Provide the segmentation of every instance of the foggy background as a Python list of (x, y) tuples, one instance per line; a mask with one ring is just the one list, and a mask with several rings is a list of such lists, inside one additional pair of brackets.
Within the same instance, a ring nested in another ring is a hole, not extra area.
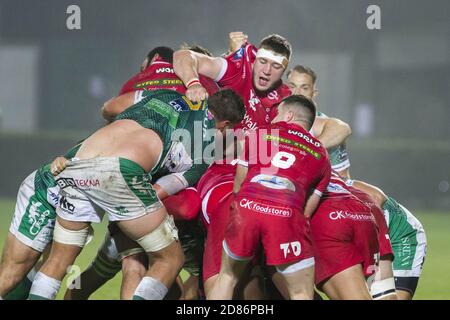
[[(353, 133), (347, 144), (350, 156), (352, 177), (375, 184), (409, 208), (450, 210), (450, 0), (396, 0), (382, 1), (342, 0), (228, 1), (210, 0), (182, 1), (54, 0), (26, 1), (0, 0), (0, 197), (15, 197), (21, 182), (30, 172), (63, 153), (78, 140), (104, 124), (99, 111), (102, 103), (117, 94), (122, 84), (138, 71), (143, 58), (152, 47), (163, 45), (178, 48), (183, 42), (201, 44), (217, 56), (226, 50), (229, 31), (245, 31), (256, 46), (265, 35), (278, 33), (290, 40), (294, 51), (289, 67), (300, 64), (312, 67), (318, 73), (319, 105), (321, 111), (345, 121), (352, 126)], [(369, 30), (365, 24), (369, 16), (365, 11), (371, 3), (381, 7), (381, 30)], [(75, 4), (81, 8), (81, 30), (67, 30), (67, 6)]]

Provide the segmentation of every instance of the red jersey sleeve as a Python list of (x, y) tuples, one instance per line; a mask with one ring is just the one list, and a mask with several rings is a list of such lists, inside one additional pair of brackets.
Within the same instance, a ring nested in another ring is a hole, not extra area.
[(223, 59), (223, 66), (221, 71), (219, 75), (215, 80), (221, 87), (229, 87), (233, 88), (237, 84), (243, 82), (240, 80), (250, 76), (251, 78), (251, 67), (256, 57), (257, 48), (250, 44), (248, 44)]
[(328, 156), (324, 159), (324, 166), (323, 173), (320, 180), (315, 189), (314, 192), (316, 195), (321, 196), (327, 189), (327, 187), (330, 181), (332, 169), (331, 171), (331, 165)]
[(126, 82), (123, 85), (119, 93), (119, 95), (122, 95), (126, 93), (131, 92), (136, 90), (135, 85), (137, 81), (139, 74), (136, 74)]
[(201, 75), (199, 76), (199, 80), (202, 85), (207, 91), (210, 96), (217, 92), (219, 89), (219, 88), (216, 82), (215, 82), (211, 79), (208, 77)]

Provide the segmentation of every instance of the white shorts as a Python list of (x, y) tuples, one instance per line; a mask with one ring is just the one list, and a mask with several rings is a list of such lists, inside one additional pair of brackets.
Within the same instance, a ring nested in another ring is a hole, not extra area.
[(100, 222), (105, 211), (110, 221), (122, 221), (134, 219), (164, 207), (151, 184), (151, 177), (137, 163), (123, 158), (113, 157), (106, 158), (101, 157), (91, 159), (72, 161), (61, 174), (57, 176), (56, 181), (61, 189), (61, 196), (60, 203), (56, 210), (57, 215), (64, 219), (69, 221), (92, 222)]
[(9, 230), (19, 241), (37, 251), (42, 252), (52, 240), (56, 216), (55, 207), (57, 205), (59, 197), (59, 187), (55, 186), (54, 180), (50, 177), (43, 177), (44, 174), (42, 169), (31, 173), (22, 183), (19, 189), (16, 202), (15, 210)]

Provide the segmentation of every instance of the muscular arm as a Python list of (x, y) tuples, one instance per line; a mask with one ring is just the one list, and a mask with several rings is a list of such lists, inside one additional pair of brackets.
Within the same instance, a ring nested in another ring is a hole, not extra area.
[(304, 214), (307, 217), (311, 217), (317, 208), (319, 204), (321, 197), (318, 195), (314, 193), (312, 193), (309, 197), (305, 205)]
[(248, 171), (248, 167), (238, 164), (237, 167), (235, 179), (234, 181), (233, 192), (236, 193), (239, 191), (242, 184), (246, 177)]
[(110, 122), (119, 114), (134, 104), (135, 100), (135, 92), (130, 92), (111, 99), (105, 102), (101, 110), (102, 115), (104, 119)]
[(387, 197), (382, 190), (377, 187), (361, 181), (353, 180), (353, 182), (352, 186), (367, 193), (380, 208), (382, 208), (384, 204), (387, 199)]
[(212, 79), (216, 79), (219, 75), (222, 68), (223, 60), (220, 58), (214, 57), (210, 57), (206, 55), (195, 52), (188, 50), (179, 50), (174, 53), (173, 60), (174, 71), (179, 78), (186, 84), (191, 80), (198, 77), (199, 73)]
[(332, 148), (337, 146), (343, 143), (350, 136), (351, 132), (350, 126), (346, 123), (338, 119), (334, 118), (325, 118), (317, 117), (315, 120), (312, 130), (313, 130), (313, 135), (320, 141), (321, 141), (325, 148)]

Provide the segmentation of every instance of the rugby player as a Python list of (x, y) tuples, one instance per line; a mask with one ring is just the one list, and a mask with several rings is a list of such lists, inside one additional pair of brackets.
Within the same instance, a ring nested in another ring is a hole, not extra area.
[[(345, 141), (351, 135), (351, 129), (349, 125), (342, 121), (336, 118), (330, 118), (322, 112), (318, 111), (316, 120), (311, 131), (312, 134), (322, 142), (329, 152), (331, 164), (334, 171), (338, 172), (341, 177), (346, 178), (350, 178), (349, 167), (350, 169), (350, 163)], [(316, 73), (310, 68), (302, 65), (297, 65), (287, 72), (287, 79), (286, 83), (291, 90), (293, 94), (301, 94), (313, 100), (318, 96), (318, 90), (316, 85), (317, 77)]]
[[(65, 299), (86, 299), (96, 290), (115, 275), (120, 269), (117, 264), (122, 264), (122, 276), (121, 299), (131, 299), (136, 288), (145, 272), (147, 263), (145, 255), (138, 244), (130, 241), (116, 228), (112, 227), (116, 239), (112, 239), (108, 231), (103, 244), (91, 265), (75, 281), (81, 281), (83, 287), (67, 290)], [(203, 235), (197, 227), (195, 221), (191, 221), (197, 214), (200, 205), (198, 197), (192, 188), (188, 188), (175, 194), (169, 180), (165, 178), (154, 182), (154, 187), (170, 214), (174, 215), (176, 225), (179, 229), (180, 240), (186, 259), (184, 267), (188, 272), (190, 276), (184, 283), (182, 290), (182, 298), (191, 299), (197, 297), (193, 293), (197, 293), (200, 268), (201, 253), (203, 246)], [(144, 92), (139, 89), (152, 90), (167, 88), (174, 90), (182, 94), (186, 92), (186, 88), (182, 82), (173, 72), (172, 59), (173, 50), (165, 47), (157, 47), (148, 54), (142, 65), (140, 73), (134, 76), (124, 84), (121, 90), (122, 95), (107, 102), (102, 109), (103, 116), (108, 120), (112, 119), (131, 105), (140, 101)], [(207, 89), (210, 95), (218, 90), (217, 86), (211, 79), (201, 76), (200, 81)], [(190, 46), (184, 43), (183, 48), (211, 56), (208, 50), (198, 45)]]
[(332, 300), (372, 300), (366, 280), (370, 276), (374, 275), (378, 264), (379, 248), (377, 224), (370, 208), (344, 187), (332, 180), (329, 185), (318, 208), (311, 219), (311, 229), (316, 263), (315, 274), (315, 283), (317, 288), (322, 291)]
[[(308, 133), (314, 122), (316, 111), (314, 103), (304, 96), (293, 95), (284, 99), (278, 108), (278, 114), (270, 126), (259, 128), (247, 138), (244, 147), (244, 153), (239, 161), (234, 188), (236, 194), (231, 210), (225, 235), (220, 273), (207, 299), (231, 299), (236, 285), (246, 268), (248, 263), (255, 256), (259, 243), (263, 245), (267, 264), (276, 266), (278, 271), (284, 278), (290, 299), (312, 299), (314, 294), (314, 260), (308, 220), (316, 208), (329, 182), (331, 170), (327, 152), (320, 142)], [(252, 134), (256, 137), (250, 144)]]
[[(2, 260), (0, 264), (0, 297), (15, 300), (23, 300), (27, 298), (31, 284), (39, 267), (39, 259), (45, 250), (44, 257), (48, 255), (52, 239), (56, 216), (55, 209), (59, 201), (59, 188), (51, 172), (51, 164), (46, 164), (33, 172), (22, 182), (19, 189), (14, 213), (5, 245), (3, 249)], [(64, 155), (69, 158), (74, 156), (81, 144), (78, 144)]]
[[(204, 133), (209, 133), (206, 129), (214, 127), (220, 130), (242, 120), (244, 111), (241, 99), (229, 90), (217, 92), (206, 102), (192, 106), (178, 93), (166, 89), (152, 92), (140, 102), (119, 115), (114, 122), (99, 130), (84, 141), (75, 158), (57, 178), (64, 200), (57, 210), (58, 217), (56, 222), (52, 250), (50, 256), (36, 276), (30, 292), (30, 299), (54, 299), (68, 266), (72, 264), (86, 242), (91, 222), (99, 222), (101, 218), (100, 208), (107, 212), (110, 221), (116, 221), (118, 227), (131, 239), (138, 242), (152, 260), (151, 265), (135, 292), (134, 299), (163, 299), (182, 266), (184, 258), (180, 245), (177, 240), (177, 230), (150, 184), (150, 176), (165, 166), (166, 160), (174, 150), (186, 154), (180, 141), (173, 141), (172, 133), (177, 129), (184, 129), (193, 134), (195, 120), (201, 120)], [(189, 170), (184, 174), (179, 176), (180, 180), (196, 179)], [(191, 157), (190, 167), (204, 166), (204, 158), (199, 165)], [(187, 163), (180, 163), (181, 167), (186, 168)], [(205, 147), (204, 140), (201, 147)]]
[(423, 267), (426, 255), (427, 243), (425, 231), (419, 220), (406, 208), (391, 197), (386, 195), (381, 189), (365, 182), (354, 180), (347, 180), (346, 184), (367, 193), (376, 204), (383, 209), (384, 215), (389, 231), (389, 237), (392, 247), (394, 259), (392, 266), (397, 298), (400, 300), (411, 300), (414, 296)]

